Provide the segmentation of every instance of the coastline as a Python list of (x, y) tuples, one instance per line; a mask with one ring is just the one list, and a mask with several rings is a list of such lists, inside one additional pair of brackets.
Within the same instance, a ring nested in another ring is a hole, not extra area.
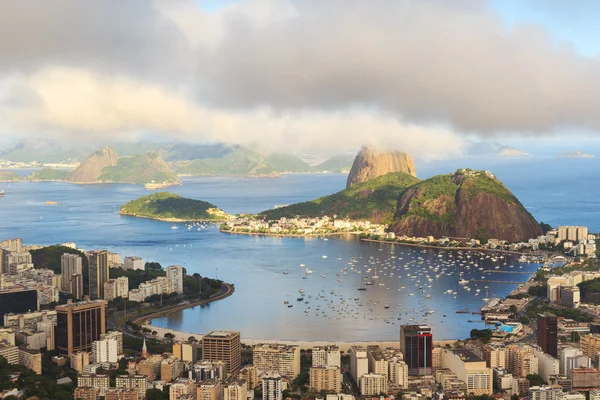
[(406, 242), (378, 240), (362, 238), (359, 240), (366, 242), (381, 243), (397, 245), (403, 245), (416, 247), (437, 249), (444, 250), (451, 250), (472, 251), (493, 252), (509, 254), (516, 255), (523, 255), (524, 253), (520, 252), (498, 249), (493, 249), (470, 247), (459, 247), (437, 246)]
[(152, 217), (148, 216), (140, 215), (118, 211), (116, 214), (123, 216), (127, 216), (137, 218), (143, 218), (148, 219), (165, 222), (179, 223), (192, 222), (212, 222), (217, 223), (226, 221), (226, 219), (190, 219), (168, 218)]
[(336, 232), (332, 233), (312, 234), (305, 234), (301, 235), (297, 234), (296, 235), (292, 234), (279, 234), (269, 233), (249, 232), (245, 232), (229, 231), (221, 229), (219, 230), (223, 233), (234, 234), (254, 236), (282, 237), (296, 238), (311, 237), (339, 236), (342, 235), (351, 235), (360, 234), (357, 232)]

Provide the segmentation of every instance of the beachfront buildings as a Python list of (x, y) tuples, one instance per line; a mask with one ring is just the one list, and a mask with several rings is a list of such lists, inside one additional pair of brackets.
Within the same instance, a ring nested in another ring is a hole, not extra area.
[(404, 360), (408, 366), (408, 374), (412, 376), (432, 375), (432, 363), (433, 341), (432, 332), (430, 326), (420, 325), (402, 325), (400, 332), (400, 348), (404, 356)]
[(144, 270), (145, 268), (145, 264), (143, 259), (139, 257), (133, 256), (127, 256), (124, 258), (123, 267), (121, 267), (125, 270)]
[(300, 372), (300, 350), (299, 346), (289, 345), (267, 344), (259, 344), (253, 347), (253, 364), (260, 372), (277, 371), (283, 377), (294, 379)]
[(454, 373), (459, 380), (466, 383), (466, 391), (468, 395), (491, 395), (493, 391), (493, 382), (492, 369), (487, 367), (486, 362), (481, 358), (476, 355), (469, 349), (462, 348), (458, 349), (444, 349), (442, 357), (442, 363), (443, 367), (448, 369)]

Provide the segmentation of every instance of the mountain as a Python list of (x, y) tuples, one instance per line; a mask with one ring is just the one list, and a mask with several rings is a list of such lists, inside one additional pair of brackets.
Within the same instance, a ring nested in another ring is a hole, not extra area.
[(467, 142), (466, 148), (465, 155), (470, 156), (502, 156), (506, 157), (521, 156), (530, 156), (530, 154), (516, 148), (502, 145), (494, 142)]
[(19, 175), (12, 171), (0, 171), (0, 182), (9, 182), (23, 180), (24, 178), (23, 176)]
[(226, 220), (228, 216), (221, 210), (211, 203), (199, 200), (184, 198), (178, 195), (167, 192), (157, 192), (131, 201), (122, 206), (119, 213), (123, 215), (171, 221), (222, 221)]
[(494, 238), (511, 242), (524, 241), (542, 234), (542, 228), (513, 194), (488, 171), (461, 170), (453, 174), (435, 176), (410, 187), (403, 192), (399, 199), (394, 221), (389, 230), (399, 235), (422, 237), (432, 236), (437, 237), (445, 236), (486, 240), (490, 238)]
[(264, 157), (266, 162), (272, 166), (277, 172), (284, 173), (293, 173), (312, 172), (313, 168), (309, 164), (297, 157), (293, 155), (284, 153), (271, 153)]
[(355, 157), (350, 155), (338, 155), (330, 158), (320, 164), (317, 165), (313, 168), (321, 172), (336, 172), (341, 173), (350, 171)]
[(34, 172), (27, 177), (28, 180), (33, 181), (62, 181), (66, 179), (70, 172), (66, 170), (55, 169), (46, 167)]
[(73, 171), (66, 177), (66, 180), (75, 183), (98, 183), (105, 167), (115, 167), (118, 162), (118, 155), (111, 147), (106, 147), (96, 151), (87, 158)]
[(558, 158), (594, 158), (596, 157), (592, 154), (579, 151), (570, 151), (572, 152), (567, 152), (557, 155)]
[(409, 154), (397, 151), (387, 151), (377, 150), (369, 147), (363, 146), (355, 158), (347, 180), (347, 188), (359, 183), (393, 172), (404, 172), (416, 177), (416, 171), (414, 161)]
[(109, 146), (95, 152), (86, 159), (73, 171), (64, 180), (74, 183), (130, 183), (135, 184), (158, 183), (178, 183), (178, 178), (167, 164), (155, 151), (137, 155), (119, 157), (117, 153)]
[(405, 189), (419, 181), (416, 177), (403, 172), (394, 172), (359, 183), (339, 192), (310, 201), (295, 204), (263, 212), (259, 215), (271, 220), (278, 219), (282, 217), (292, 218), (297, 216), (302, 217), (317, 217), (337, 215), (338, 218), (347, 218), (353, 220), (368, 220), (374, 223), (390, 223), (395, 213), (398, 198)]

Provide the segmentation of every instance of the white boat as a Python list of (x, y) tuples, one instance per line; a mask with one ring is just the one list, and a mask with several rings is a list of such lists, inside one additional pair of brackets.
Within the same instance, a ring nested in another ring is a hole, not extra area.
[(314, 272), (312, 270), (308, 269), (306, 269), (305, 272), (307, 274), (311, 274)]
[(468, 280), (462, 279), (460, 281), (459, 279), (459, 284), (464, 285), (468, 284), (469, 282)]
[(175, 225), (171, 226), (171, 228), (172, 230), (176, 230), (180, 228), (176, 225)]
[(322, 258), (325, 259), (329, 256), (326, 255), (322, 255)]

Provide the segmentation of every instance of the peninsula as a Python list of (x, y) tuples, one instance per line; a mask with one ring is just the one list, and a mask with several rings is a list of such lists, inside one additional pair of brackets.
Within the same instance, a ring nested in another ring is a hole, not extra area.
[(219, 222), (227, 220), (230, 217), (225, 212), (217, 208), (217, 206), (205, 201), (190, 199), (168, 192), (157, 192), (131, 201), (127, 203), (120, 208), (119, 214), (137, 217), (173, 222), (194, 222), (209, 221)]

